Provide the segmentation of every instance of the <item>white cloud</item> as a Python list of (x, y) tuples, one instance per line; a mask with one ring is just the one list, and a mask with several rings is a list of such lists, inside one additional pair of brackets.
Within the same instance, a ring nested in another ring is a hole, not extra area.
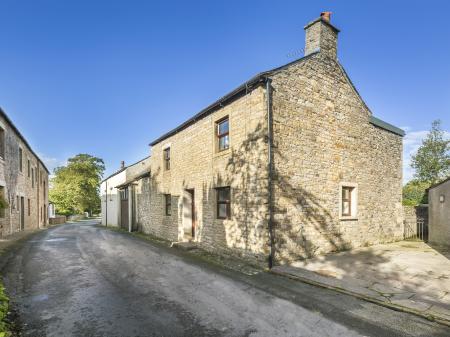
[(53, 176), (53, 172), (56, 167), (62, 166), (67, 164), (67, 160), (66, 159), (64, 160), (48, 156), (44, 155), (46, 154), (38, 153), (39, 158), (43, 161), (45, 165), (48, 169), (50, 171), (50, 175), (51, 177)]
[[(411, 167), (411, 156), (416, 153), (426, 135), (428, 134), (429, 130), (414, 131), (409, 127), (402, 127), (403, 130), (405, 130), (406, 134), (403, 140), (403, 146), (404, 144), (403, 153), (403, 178), (404, 184), (413, 178), (414, 171)], [(450, 132), (445, 131), (444, 134), (445, 137), (450, 139)]]

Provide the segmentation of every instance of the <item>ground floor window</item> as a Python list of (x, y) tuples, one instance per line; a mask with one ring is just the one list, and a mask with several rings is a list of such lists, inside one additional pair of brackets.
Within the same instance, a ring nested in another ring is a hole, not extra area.
[(219, 219), (229, 219), (230, 217), (230, 187), (219, 187), (221, 188), (216, 188), (217, 200), (217, 208), (216, 212), (218, 220)]
[(5, 210), (7, 209), (8, 205), (7, 201), (6, 200), (5, 194), (5, 190), (4, 186), (0, 186), (0, 218), (4, 218), (6, 213)]
[(340, 218), (355, 218), (357, 215), (357, 185), (352, 183), (342, 183), (340, 186)]
[(166, 194), (164, 195), (165, 205), (165, 214), (166, 216), (170, 216), (171, 214), (171, 196), (170, 194)]
[(32, 215), (31, 214), (31, 201), (32, 200), (28, 199), (28, 216)]

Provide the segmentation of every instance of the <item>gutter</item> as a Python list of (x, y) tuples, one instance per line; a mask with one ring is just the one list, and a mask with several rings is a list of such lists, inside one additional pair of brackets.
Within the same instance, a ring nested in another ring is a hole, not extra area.
[(272, 104), (272, 97), (271, 84), (272, 80), (269, 78), (265, 78), (266, 90), (267, 112), (267, 120), (268, 132), (267, 136), (268, 144), (268, 210), (269, 214), (268, 225), (269, 237), (270, 251), (268, 259), (268, 267), (269, 269), (273, 268), (275, 251), (274, 242), (273, 217), (273, 190), (272, 186), (273, 174), (273, 127)]

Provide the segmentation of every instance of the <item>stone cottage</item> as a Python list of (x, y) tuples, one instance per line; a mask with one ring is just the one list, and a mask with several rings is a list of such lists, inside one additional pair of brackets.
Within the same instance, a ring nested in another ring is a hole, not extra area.
[(0, 237), (24, 230), (39, 228), (48, 225), (48, 181), (49, 171), (41, 160), (32, 149), (26, 140), (3, 110), (0, 107), (0, 196), (3, 206), (0, 210)]
[(428, 191), (429, 213), (428, 211), (429, 221), (429, 243), (437, 245), (450, 247), (450, 177), (443, 181), (430, 187)]
[(339, 30), (330, 23), (330, 13), (323, 13), (320, 17), (305, 26), (306, 36), (305, 56), (298, 60), (255, 76), (174, 129), (151, 143), (150, 176), (145, 178), (140, 190), (141, 199), (146, 202), (138, 206), (142, 214), (140, 228), (145, 232), (174, 241), (192, 241), (206, 249), (236, 254), (262, 262), (281, 263), (349, 248), (403, 239), (402, 204), (402, 141), (403, 131), (373, 116), (339, 62), (337, 56), (337, 43)]

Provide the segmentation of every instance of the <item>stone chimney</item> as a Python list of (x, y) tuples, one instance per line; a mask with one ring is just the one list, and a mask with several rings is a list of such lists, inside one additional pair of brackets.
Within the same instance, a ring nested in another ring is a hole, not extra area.
[(305, 56), (317, 51), (320, 51), (320, 53), (332, 58), (335, 59), (337, 58), (337, 37), (339, 30), (331, 24), (331, 12), (322, 12), (319, 18), (309, 23), (304, 27), (305, 31)]
[(124, 169), (125, 167), (125, 162), (122, 160), (120, 163), (120, 169)]

